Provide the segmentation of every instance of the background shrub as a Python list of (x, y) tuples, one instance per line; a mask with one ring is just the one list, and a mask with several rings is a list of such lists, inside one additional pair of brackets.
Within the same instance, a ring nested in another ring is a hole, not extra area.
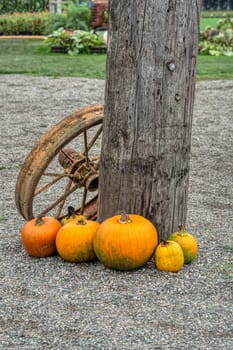
[(57, 14), (50, 15), (47, 26), (46, 34), (50, 34), (55, 31), (62, 27), (71, 30), (82, 30), (86, 31), (90, 30), (91, 24), (90, 26), (91, 20), (91, 12), (90, 8), (87, 3), (79, 3), (78, 1), (74, 2), (70, 0), (67, 4), (63, 9), (63, 13), (61, 15)]
[(28, 13), (15, 13), (11, 15), (4, 14), (0, 16), (0, 35), (43, 35), (46, 31), (49, 16), (48, 12)]
[(75, 3), (71, 0), (70, 0), (65, 8), (65, 12), (67, 20), (66, 24), (66, 28), (71, 29), (77, 29), (86, 31), (90, 29), (91, 12), (90, 8), (87, 3)]
[(61, 27), (66, 28), (66, 24), (67, 20), (66, 16), (63, 14), (58, 14), (54, 13), (56, 14), (52, 14), (48, 17), (47, 26), (45, 30), (45, 34), (47, 35), (50, 34)]
[(206, 29), (202, 32), (200, 34), (199, 50), (200, 54), (210, 55), (215, 56), (222, 56), (220, 55), (229, 56), (233, 56), (233, 17), (228, 17), (218, 21), (217, 28), (206, 27)]
[(56, 48), (58, 47), (62, 52), (67, 52), (71, 55), (76, 55), (80, 53), (90, 53), (91, 48), (102, 48), (106, 49), (104, 42), (102, 33), (97, 33), (92, 30), (91, 31), (75, 30), (73, 33), (63, 28), (59, 28), (59, 29), (55, 31), (46, 38), (44, 42), (50, 47), (51, 51), (57, 52)]
[(0, 0), (0, 14), (8, 13), (21, 12), (37, 12), (48, 10), (49, 0)]
[[(61, 27), (72, 30), (83, 30), (87, 31), (90, 30), (90, 26), (91, 12), (90, 8), (87, 3), (75, 3), (71, 0), (70, 0), (64, 8), (62, 14), (49, 14), (48, 11), (32, 12), (19, 12), (0, 14), (0, 35), (49, 35), (54, 31)], [(21, 2), (25, 2), (28, 0), (21, 0)], [(15, 1), (11, 1), (12, 4)]]

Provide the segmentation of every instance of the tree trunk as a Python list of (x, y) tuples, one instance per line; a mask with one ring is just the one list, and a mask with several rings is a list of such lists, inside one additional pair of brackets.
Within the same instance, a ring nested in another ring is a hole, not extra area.
[(143, 215), (153, 222), (158, 230), (161, 240), (186, 221), (188, 185), (192, 119), (195, 87), (195, 71), (198, 47), (200, 1), (185, 0), (109, 0), (109, 27), (107, 71), (105, 94), (105, 115), (101, 154), (99, 197), (99, 210), (98, 217), (100, 221), (122, 211)]

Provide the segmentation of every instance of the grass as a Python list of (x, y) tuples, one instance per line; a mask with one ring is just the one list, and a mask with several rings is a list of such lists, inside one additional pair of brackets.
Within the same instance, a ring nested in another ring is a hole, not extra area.
[(233, 17), (233, 10), (226, 10), (228, 11), (222, 10), (207, 10), (205, 11), (201, 11), (201, 19), (204, 18), (215, 18), (220, 17), (218, 18), (223, 18), (227, 16), (229, 16)]
[(201, 18), (200, 25), (200, 31), (204, 31), (204, 29), (208, 26), (213, 27), (211, 28), (216, 28), (217, 26), (218, 21), (222, 19), (223, 18), (218, 17), (214, 17), (212, 18)]
[(232, 10), (228, 11), (222, 11), (224, 10), (219, 11), (215, 10), (217, 11), (203, 11), (201, 12), (200, 27), (200, 31), (202, 31), (208, 26), (215, 28), (216, 28), (217, 24), (218, 21), (226, 17), (226, 16), (233, 17), (233, 12)]
[(198, 57), (197, 72), (197, 78), (198, 80), (229, 79), (233, 79), (233, 57), (219, 56), (221, 57), (205, 56), (202, 55)]
[[(44, 76), (51, 76), (55, 77), (64, 76), (82, 77), (91, 78), (105, 79), (106, 63), (106, 55), (99, 54), (71, 56), (66, 54), (54, 53), (50, 53), (49, 50), (42, 40), (26, 39), (0, 39), (0, 74), (26, 74)], [(200, 56), (198, 57), (197, 76), (197, 80), (216, 79), (233, 79), (233, 57), (222, 57)]]
[(87, 55), (71, 56), (67, 54), (60, 54), (50, 53), (49, 50), (42, 40), (35, 39), (0, 39), (0, 74), (7, 74), (20, 73), (45, 76), (52, 76), (56, 77), (61, 76), (71, 76), (86, 77), (104, 79), (105, 75), (106, 55)]

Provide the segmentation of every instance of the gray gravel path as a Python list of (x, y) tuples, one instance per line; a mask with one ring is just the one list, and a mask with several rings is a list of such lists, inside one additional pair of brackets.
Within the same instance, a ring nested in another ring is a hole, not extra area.
[(123, 273), (109, 270), (97, 262), (89, 264), (77, 264), (65, 263), (58, 256), (45, 259), (37, 259), (27, 256), (22, 247), (20, 240), (20, 230), (24, 221), (17, 212), (14, 201), (14, 192), (17, 175), (23, 161), (36, 141), (52, 126), (73, 111), (95, 103), (103, 102), (104, 81), (75, 78), (64, 78), (32, 77), (20, 75), (0, 75), (0, 111), (1, 129), (0, 150), (1, 154), (0, 169), (1, 202), (0, 221), (1, 232), (0, 309), (0, 349), (39, 350), (68, 350), (73, 349), (100, 350), (207, 349), (233, 349), (233, 240), (232, 236), (233, 226), (232, 206), (233, 198), (232, 182), (233, 178), (233, 81), (198, 82), (193, 126), (191, 171), (187, 229), (198, 237), (199, 244), (199, 253), (196, 260), (177, 274), (161, 273), (155, 269), (152, 260), (145, 267), (136, 271)]

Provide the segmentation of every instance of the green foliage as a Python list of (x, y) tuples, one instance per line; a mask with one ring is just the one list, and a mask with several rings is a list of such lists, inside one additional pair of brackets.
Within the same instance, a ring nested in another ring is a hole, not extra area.
[(104, 18), (103, 27), (108, 27), (109, 16), (109, 12), (108, 9), (105, 9), (104, 14)]
[(46, 38), (45, 42), (51, 49), (53, 51), (55, 47), (65, 48), (63, 49), (71, 55), (76, 55), (80, 53), (90, 53), (90, 48), (101, 48), (105, 47), (102, 35), (94, 33), (94, 31), (86, 31), (78, 30), (71, 32), (63, 28), (59, 28), (59, 29), (55, 31)]
[(83, 3), (79, 4), (79, 2), (75, 3), (74, 2), (70, 0), (65, 8), (65, 12), (67, 20), (66, 23), (66, 28), (74, 30), (75, 29), (84, 30), (86, 31), (90, 29), (91, 10), (90, 9), (86, 3)]
[(0, 16), (0, 35), (39, 35), (44, 34), (46, 29), (49, 16), (48, 12), (43, 12), (31, 13), (15, 13), (11, 15), (4, 14)]
[(90, 28), (90, 24), (91, 12), (89, 7), (84, 3), (79, 4), (79, 2), (74, 3), (73, 1), (69, 1), (63, 10), (63, 14), (56, 14), (50, 15), (48, 21), (46, 31), (47, 35), (52, 33), (62, 27), (71, 30), (78, 30), (76, 29), (88, 31)]
[(37, 12), (33, 13), (27, 12), (16, 12), (12, 14), (8, 14), (0, 15), (0, 35), (21, 35), (25, 34), (32, 35), (46, 35), (50, 34), (54, 31), (61, 27), (69, 29), (74, 30), (78, 29), (88, 31), (90, 28), (90, 21), (91, 13), (90, 9), (86, 3), (76, 4), (70, 0), (67, 5), (66, 5), (62, 14), (50, 14), (47, 12)]
[(72, 36), (74, 43), (73, 42), (73, 47), (71, 51), (69, 51), (69, 54), (74, 55), (81, 53), (90, 53), (90, 48), (104, 48), (105, 46), (103, 39), (103, 37), (101, 34), (97, 34), (92, 31), (86, 32), (88, 31), (76, 30)]
[(0, 14), (8, 13), (21, 12), (37, 12), (44, 11), (48, 9), (48, 6), (49, 0), (1, 0), (0, 3)]
[(60, 14), (54, 13), (56, 14), (51, 14), (48, 19), (46, 28), (45, 33), (47, 35), (52, 33), (62, 27), (66, 27), (67, 18), (66, 17), (64, 14)]
[(200, 54), (215, 56), (222, 56), (220, 55), (229, 56), (233, 56), (233, 18), (227, 17), (227, 18), (219, 20), (217, 24), (217, 28), (206, 27), (204, 31), (200, 33), (199, 50)]
[(69, 32), (68, 32), (61, 27), (48, 36), (45, 40), (45, 42), (52, 50), (57, 47), (62, 48), (66, 51), (72, 50), (73, 45), (73, 41), (72, 37)]

